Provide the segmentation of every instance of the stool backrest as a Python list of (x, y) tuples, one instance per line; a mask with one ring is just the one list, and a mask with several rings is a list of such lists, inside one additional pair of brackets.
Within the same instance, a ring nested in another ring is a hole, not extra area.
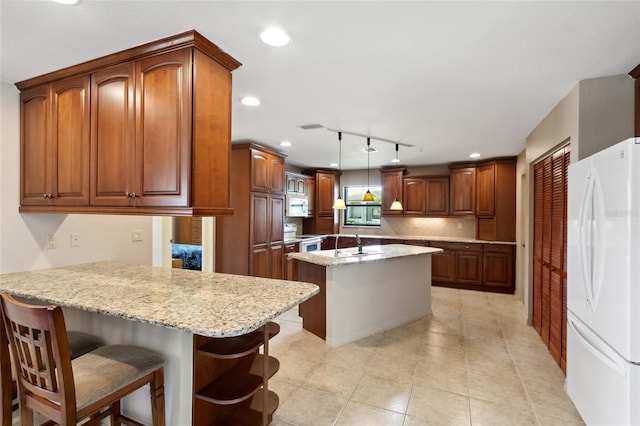
[(67, 332), (62, 309), (58, 306), (29, 305), (16, 300), (6, 293), (2, 293), (0, 300), (2, 319), (9, 341), (18, 382), (19, 402), (36, 409), (61, 424), (65, 424), (66, 413), (75, 413), (76, 407), (75, 390)]

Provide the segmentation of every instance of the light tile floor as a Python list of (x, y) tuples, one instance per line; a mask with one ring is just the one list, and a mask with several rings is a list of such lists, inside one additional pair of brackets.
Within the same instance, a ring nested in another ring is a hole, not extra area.
[(324, 341), (303, 329), (295, 308), (277, 319), (281, 327), (280, 334), (270, 342), (270, 352), (280, 360), (280, 370), (268, 384), (281, 398), (272, 424), (278, 426), (301, 425), (404, 425), (408, 426), (427, 425), (580, 425), (584, 424), (564, 390), (564, 376), (535, 330), (526, 324), (523, 306), (514, 296), (434, 287), (432, 293), (433, 316), (332, 350)]

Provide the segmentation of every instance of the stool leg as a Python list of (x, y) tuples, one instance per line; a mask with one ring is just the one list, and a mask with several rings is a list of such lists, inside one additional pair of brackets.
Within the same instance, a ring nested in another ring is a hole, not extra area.
[(110, 417), (110, 421), (112, 426), (118, 426), (122, 423), (120, 423), (120, 418), (119, 418), (121, 413), (120, 400), (117, 401), (111, 405), (110, 410), (111, 412)]
[(26, 407), (24, 401), (21, 401), (20, 406), (20, 415), (21, 425), (24, 426), (33, 426), (34, 424), (34, 413), (32, 409)]
[(151, 409), (152, 411), (152, 424), (155, 426), (165, 426), (165, 412), (164, 389), (164, 379), (163, 368), (160, 368), (153, 373), (153, 377), (150, 383)]

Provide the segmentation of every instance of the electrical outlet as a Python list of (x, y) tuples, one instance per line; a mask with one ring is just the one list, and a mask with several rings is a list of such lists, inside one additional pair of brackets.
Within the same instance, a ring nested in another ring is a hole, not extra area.
[(56, 249), (57, 247), (55, 236), (52, 234), (48, 234), (47, 237), (47, 248), (50, 249)]
[(142, 230), (132, 230), (131, 233), (131, 238), (132, 242), (138, 242), (143, 241), (142, 234)]
[(70, 243), (71, 247), (79, 247), (80, 245), (80, 234), (76, 233), (71, 233)]

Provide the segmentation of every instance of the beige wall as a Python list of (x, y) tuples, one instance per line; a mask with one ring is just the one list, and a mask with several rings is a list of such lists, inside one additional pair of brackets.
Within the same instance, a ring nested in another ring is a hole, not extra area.
[(517, 209), (518, 225), (517, 242), (519, 251), (517, 261), (518, 271), (517, 292), (525, 304), (526, 312), (530, 313), (532, 246), (533, 224), (533, 181), (531, 177), (534, 164), (565, 144), (571, 144), (571, 162), (577, 161), (627, 138), (633, 136), (634, 86), (633, 80), (625, 75), (621, 75), (580, 81), (536, 127), (526, 139), (525, 152), (519, 156), (517, 168), (520, 182), (517, 186)]

